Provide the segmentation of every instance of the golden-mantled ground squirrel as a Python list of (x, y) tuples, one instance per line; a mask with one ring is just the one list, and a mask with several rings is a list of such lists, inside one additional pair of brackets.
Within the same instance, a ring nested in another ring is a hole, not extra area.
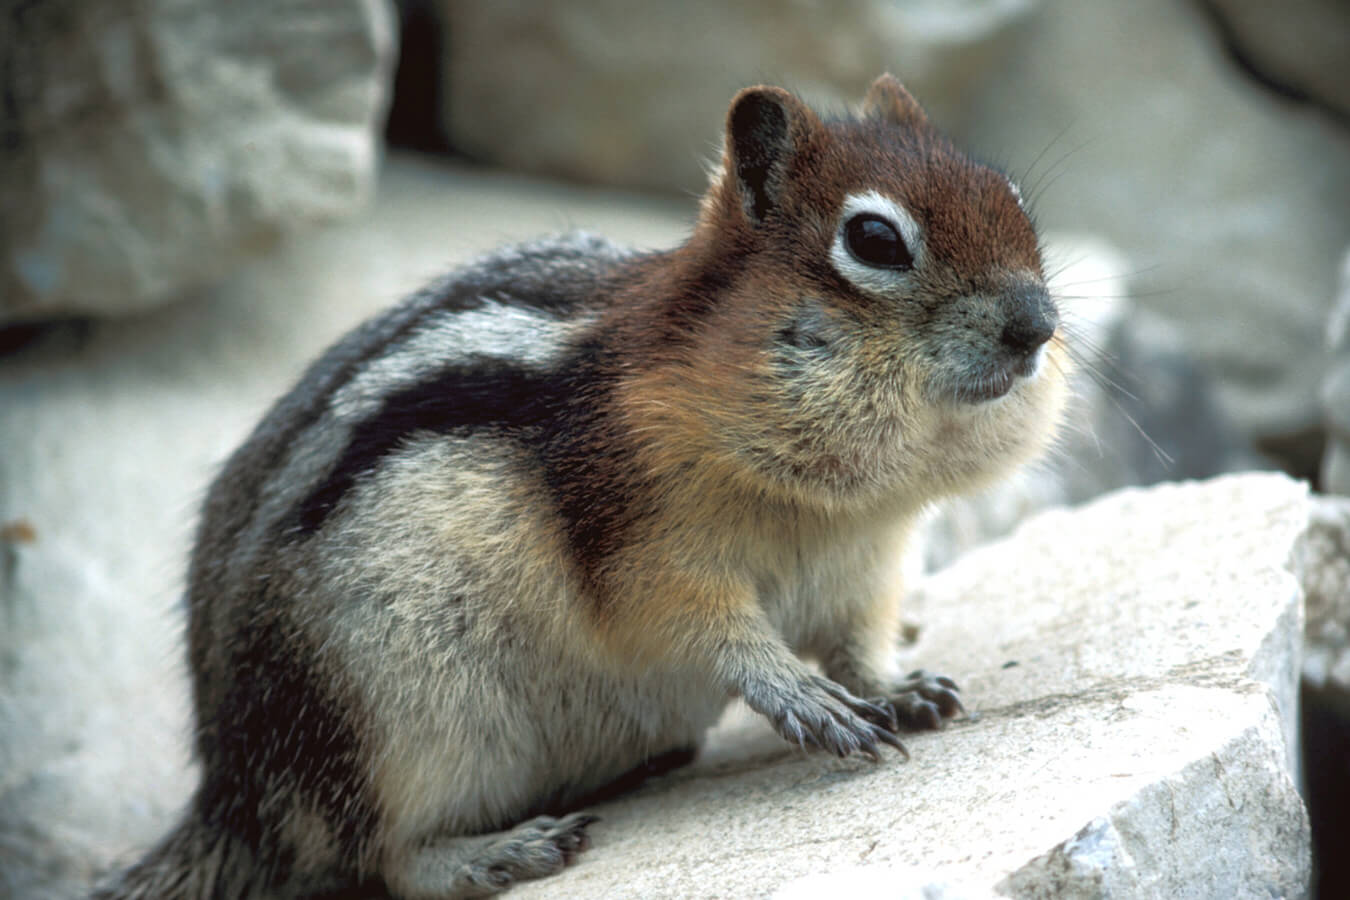
[(190, 655), (202, 782), (181, 824), (141, 862), (102, 887), (99, 897), (176, 898), (296, 897), (366, 888), (409, 899), (478, 896), (557, 871), (587, 846), (584, 800), (629, 773), (683, 762), (735, 695), (795, 744), (875, 757), (901, 726), (934, 727), (961, 706), (949, 680), (895, 672), (899, 593), (893, 562), (916, 514), (941, 496), (977, 487), (1035, 453), (1050, 437), (1062, 403), (1065, 356), (1033, 226), (1010, 179), (954, 150), (892, 76), (873, 84), (860, 117), (824, 120), (781, 88), (747, 88), (729, 106), (723, 160), (688, 242), (671, 252), (639, 253), (591, 236), (573, 236), (506, 249), (455, 272), (349, 334), (318, 361), (231, 458), (209, 493), (189, 574)]

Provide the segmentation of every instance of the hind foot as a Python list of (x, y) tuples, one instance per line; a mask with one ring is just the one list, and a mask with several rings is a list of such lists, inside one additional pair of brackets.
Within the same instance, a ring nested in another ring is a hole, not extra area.
[(437, 839), (410, 853), (396, 872), (386, 872), (386, 880), (393, 894), (401, 900), (452, 900), (489, 896), (505, 890), (517, 882), (540, 878), (559, 872), (590, 845), (586, 829), (597, 818), (580, 812), (559, 818), (541, 816), (527, 821), (509, 831), (486, 835)]

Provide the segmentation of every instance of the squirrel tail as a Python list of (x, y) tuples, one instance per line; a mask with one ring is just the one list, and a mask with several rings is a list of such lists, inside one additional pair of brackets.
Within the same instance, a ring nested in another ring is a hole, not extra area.
[(177, 826), (156, 844), (139, 862), (107, 878), (95, 887), (89, 900), (213, 900), (217, 898), (244, 898), (252, 895), (257, 869), (253, 851), (237, 838), (218, 828), (209, 828), (195, 803)]

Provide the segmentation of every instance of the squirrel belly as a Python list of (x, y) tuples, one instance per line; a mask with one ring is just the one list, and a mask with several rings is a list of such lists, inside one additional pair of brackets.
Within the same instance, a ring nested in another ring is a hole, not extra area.
[(587, 847), (588, 801), (634, 774), (687, 760), (731, 697), (740, 696), (788, 741), (842, 755), (899, 749), (901, 727), (933, 728), (962, 708), (950, 680), (895, 670), (900, 590), (894, 567), (914, 517), (937, 498), (979, 486), (1032, 456), (1051, 438), (1063, 400), (1066, 355), (1032, 224), (1007, 176), (970, 161), (939, 135), (894, 77), (879, 78), (856, 119), (823, 120), (785, 90), (750, 87), (731, 102), (724, 157), (689, 240), (672, 252), (642, 253), (580, 234), (503, 249), (449, 275), (350, 333), (318, 360), (233, 455), (209, 491), (188, 576), (189, 643), (202, 783), (180, 827), (143, 861), (103, 887), (101, 897), (289, 897), (375, 884), (399, 899), (480, 896), (559, 870)]

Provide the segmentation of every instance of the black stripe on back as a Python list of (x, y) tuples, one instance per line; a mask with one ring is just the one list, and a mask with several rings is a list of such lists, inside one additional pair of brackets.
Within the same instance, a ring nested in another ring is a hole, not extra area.
[(398, 449), (405, 439), (417, 432), (445, 434), (483, 429), (513, 431), (534, 428), (563, 409), (568, 393), (564, 378), (557, 373), (531, 371), (499, 359), (482, 358), (445, 370), (433, 378), (409, 386), (387, 397), (379, 410), (355, 428), (351, 440), (324, 480), (317, 485), (299, 505), (291, 523), (303, 537), (316, 532), (360, 476), (373, 471), (384, 457)]
[(314, 535), (361, 477), (377, 469), (383, 459), (416, 433), (447, 434), (492, 431), (516, 441), (536, 459), (550, 496), (546, 499), (561, 518), (574, 557), (587, 575), (593, 575), (632, 531), (634, 521), (648, 511), (642, 498), (646, 496), (627, 440), (607, 417), (609, 382), (599, 358), (604, 352), (596, 345), (582, 346), (555, 371), (528, 370), (505, 360), (487, 358), (452, 368), (390, 396), (376, 413), (355, 428), (351, 441), (325, 478), (311, 491), (286, 520), (292, 538)]
[[(298, 435), (319, 422), (328, 408), (328, 399), (344, 385), (371, 359), (379, 356), (425, 324), (427, 317), (442, 312), (460, 312), (480, 307), (486, 300), (568, 316), (597, 294), (597, 283), (612, 274), (632, 252), (600, 238), (578, 234), (504, 248), (434, 281), (399, 304), (352, 330), (308, 368), (298, 384), (275, 404), (224, 467), (211, 488), (197, 542), (232, 546), (261, 506), (266, 479), (277, 470)], [(311, 519), (318, 526), (327, 514), (324, 510)], [(335, 492), (336, 500), (345, 492), (345, 487)], [(294, 526), (294, 515), (284, 522)]]

